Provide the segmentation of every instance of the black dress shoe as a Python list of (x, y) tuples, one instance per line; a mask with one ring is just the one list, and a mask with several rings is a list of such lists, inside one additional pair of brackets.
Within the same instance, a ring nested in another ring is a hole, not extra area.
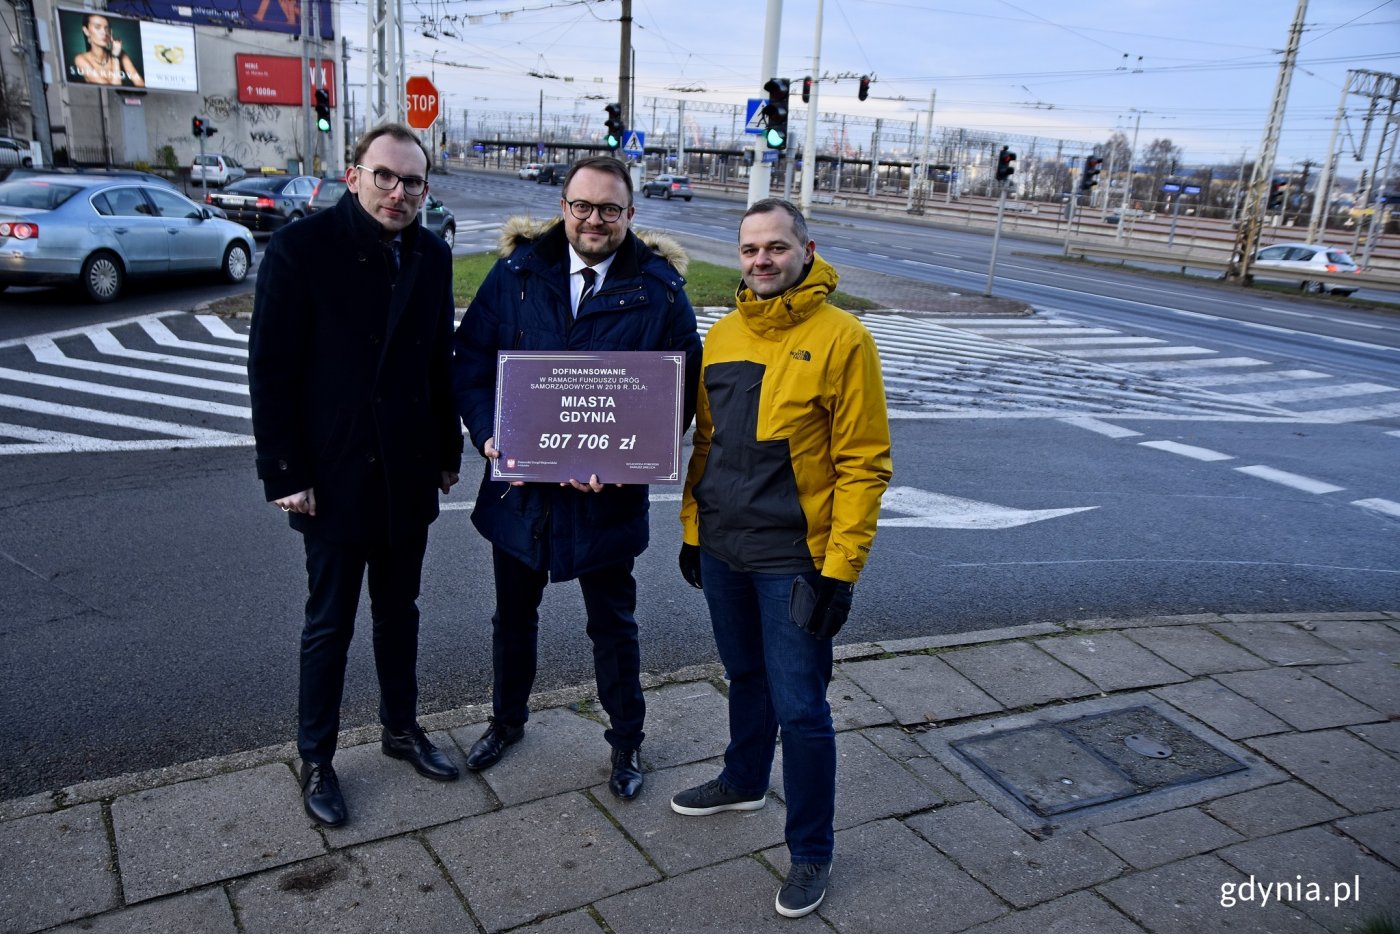
[(608, 784), (611, 791), (616, 797), (625, 800), (635, 798), (642, 786), (644, 781), (640, 763), (639, 750), (634, 748), (629, 750), (614, 749), (612, 753), (612, 773)]
[(507, 747), (519, 741), (523, 735), (524, 726), (505, 724), (492, 720), (486, 731), (472, 746), (466, 760), (467, 769), (479, 771), (487, 768), (499, 761)]
[(437, 781), (454, 781), (460, 776), (459, 770), (428, 738), (425, 732), (416, 724), (404, 733), (391, 732), (386, 726), (382, 733), (382, 751), (386, 756), (409, 761), (420, 774)]
[(335, 771), (329, 763), (325, 764), (302, 762), (300, 773), (304, 809), (312, 819), (327, 827), (338, 827), (347, 821), (347, 811)]

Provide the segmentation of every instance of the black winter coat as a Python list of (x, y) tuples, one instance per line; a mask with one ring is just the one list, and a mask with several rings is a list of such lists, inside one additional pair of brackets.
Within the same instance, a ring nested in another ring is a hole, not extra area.
[(380, 543), (418, 534), (437, 517), (440, 472), (460, 470), (462, 435), (449, 392), (453, 311), (450, 248), (416, 222), (404, 231), (397, 277), (377, 222), (361, 208), (351, 191), (333, 207), (278, 230), (265, 250), (258, 276), (250, 339), (249, 373), (258, 473), (269, 501), (313, 488), (318, 515), (290, 514), (290, 524), (298, 530), (341, 542)]
[[(506, 222), (502, 238), (502, 255), (487, 276), (456, 332), (453, 379), (458, 410), (478, 451), (494, 433), (497, 350), (634, 351), (680, 351), (686, 355), (683, 431), (693, 416), (702, 349), (693, 309), (683, 289), (684, 251), (665, 236), (643, 235), (656, 249), (629, 231), (600, 288), (573, 319), (568, 280), (568, 248), (562, 221), (543, 228), (518, 219)], [(491, 479), (490, 462), (486, 460), (472, 519), (483, 537), (535, 570), (547, 570), (553, 581), (567, 580), (643, 553), (649, 541), (648, 485), (606, 486), (600, 493), (583, 492), (549, 483), (528, 483), (518, 488)]]

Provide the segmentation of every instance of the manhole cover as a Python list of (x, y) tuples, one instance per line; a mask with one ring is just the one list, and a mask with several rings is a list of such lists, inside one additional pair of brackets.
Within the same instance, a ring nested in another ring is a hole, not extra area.
[(1051, 816), (1245, 770), (1247, 766), (1144, 705), (1053, 723), (1039, 724), (953, 741), (950, 747), (1040, 816)]

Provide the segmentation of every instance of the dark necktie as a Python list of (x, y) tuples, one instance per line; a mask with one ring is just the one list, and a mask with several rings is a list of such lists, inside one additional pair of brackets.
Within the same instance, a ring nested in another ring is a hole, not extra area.
[(390, 256), (390, 260), (393, 270), (397, 272), (400, 268), (400, 242), (397, 240), (388, 241), (388, 245)]
[(584, 267), (580, 272), (584, 282), (584, 287), (575, 310), (575, 318), (593, 293), (597, 276), (596, 271), (591, 267)]

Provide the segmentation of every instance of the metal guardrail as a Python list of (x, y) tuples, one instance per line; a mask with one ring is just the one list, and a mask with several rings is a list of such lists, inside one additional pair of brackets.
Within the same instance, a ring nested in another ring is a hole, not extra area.
[[(1068, 249), (1068, 255), (1078, 255), (1087, 259), (1094, 256), (1120, 260), (1123, 264), (1129, 261), (1180, 267), (1184, 273), (1187, 268), (1218, 270), (1223, 274), (1229, 267), (1228, 258), (1223, 259), (1179, 252), (1154, 251), (1082, 244), (1071, 244)], [(1329, 284), (1396, 292), (1400, 292), (1400, 277), (1378, 275), (1374, 273), (1351, 274), (1297, 273), (1287, 270), (1271, 268), (1252, 275), (1260, 279), (1305, 282), (1324, 282)]]

